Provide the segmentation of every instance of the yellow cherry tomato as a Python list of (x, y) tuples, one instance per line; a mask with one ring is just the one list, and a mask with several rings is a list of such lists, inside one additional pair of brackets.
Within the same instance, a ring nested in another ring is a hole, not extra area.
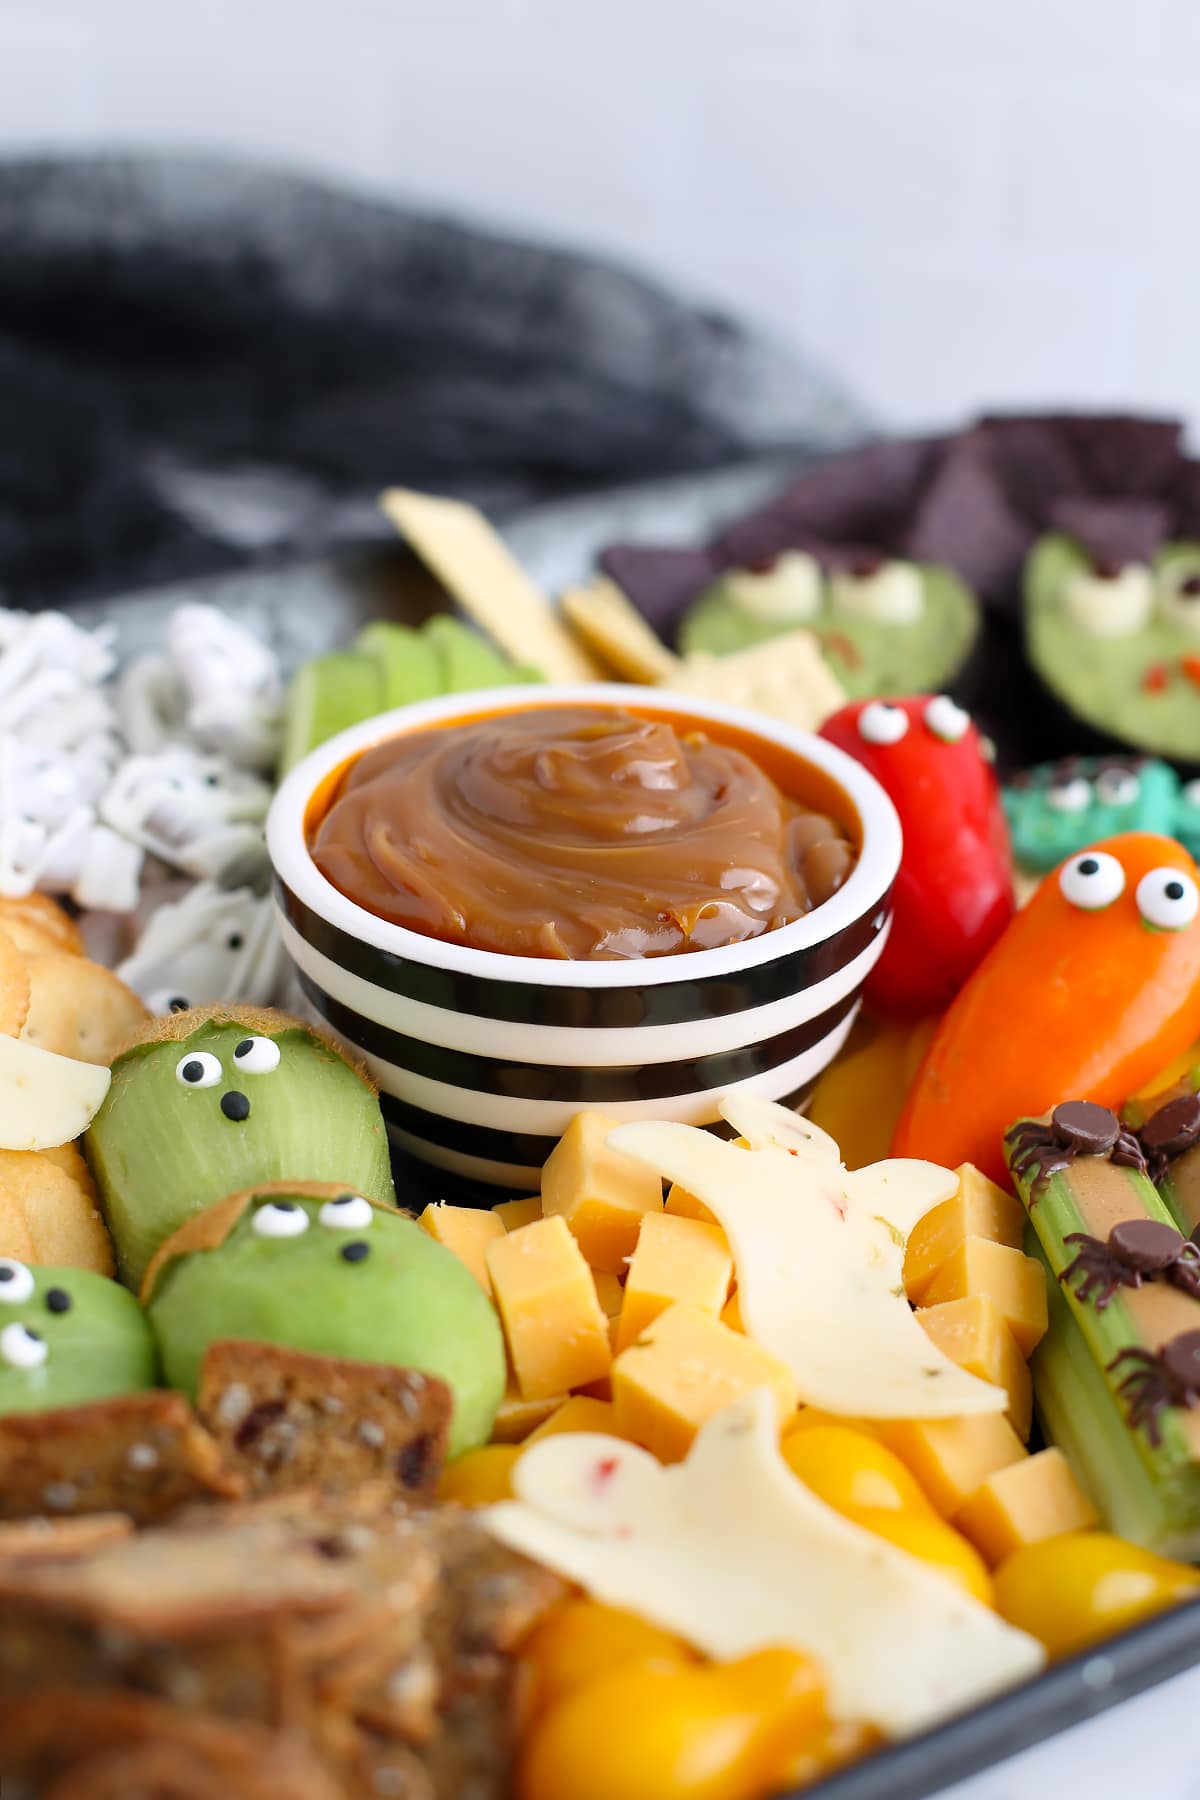
[(852, 1515), (854, 1521), (956, 1582), (972, 1597), (989, 1607), (996, 1605), (992, 1580), (983, 1559), (963, 1535), (931, 1512), (862, 1509)]
[(784, 1792), (810, 1785), (822, 1777), (848, 1766), (883, 1744), (883, 1735), (872, 1727), (861, 1723), (830, 1720), (821, 1725), (803, 1748), (780, 1768), (772, 1784), (772, 1791)]
[(512, 1470), (525, 1445), (490, 1444), (463, 1452), (445, 1467), (438, 1488), (438, 1499), (456, 1501), (468, 1507), (478, 1507), (514, 1497), (510, 1478)]
[(933, 1516), (933, 1507), (910, 1472), (896, 1455), (871, 1436), (843, 1424), (803, 1424), (790, 1426), (782, 1441), (781, 1452), (789, 1467), (809, 1488), (834, 1509), (848, 1515), (856, 1515), (864, 1509), (914, 1512)]
[(798, 1432), (830, 1427), (850, 1430), (869, 1437), (880, 1438), (881, 1428), (879, 1422), (854, 1417), (831, 1414), (813, 1406), (802, 1406), (788, 1423), (784, 1434), (785, 1439)]
[(583, 1685), (535, 1724), (521, 1759), (517, 1789), (519, 1800), (686, 1800), (753, 1800), (769, 1791), (778, 1773), (820, 1729), (824, 1719), (822, 1687), (813, 1662), (788, 1650), (758, 1652), (732, 1663), (672, 1670), (645, 1666), (626, 1668)]
[(1086, 1648), (1169, 1607), (1200, 1595), (1200, 1573), (1191, 1567), (1160, 1557), (1103, 1531), (1067, 1533), (1016, 1550), (994, 1572), (996, 1606), (1005, 1619), (1039, 1639), (1052, 1657), (1063, 1657)]
[(567, 1600), (552, 1611), (525, 1640), (521, 1648), (522, 1665), (527, 1674), (527, 1716), (540, 1714), (589, 1682), (632, 1665), (668, 1669), (695, 1666), (699, 1658), (686, 1642), (635, 1614), (583, 1596)]

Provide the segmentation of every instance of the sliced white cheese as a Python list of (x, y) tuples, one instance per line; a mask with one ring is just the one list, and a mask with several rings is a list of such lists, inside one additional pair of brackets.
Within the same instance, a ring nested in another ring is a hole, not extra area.
[(110, 1069), (61, 1056), (14, 1037), (0, 1036), (0, 1149), (37, 1151), (69, 1143), (87, 1129), (107, 1094), (111, 1079)]
[(724, 578), (724, 584), (740, 608), (755, 617), (770, 621), (804, 622), (816, 617), (821, 608), (822, 580), (820, 564), (809, 554), (792, 550), (781, 553), (769, 568), (761, 571), (741, 570), (732, 572)]
[(1074, 622), (1082, 631), (1096, 637), (1113, 637), (1129, 635), (1143, 630), (1150, 621), (1154, 605), (1154, 587), (1151, 571), (1142, 564), (1130, 564), (1121, 569), (1119, 574), (1110, 578), (1081, 573), (1070, 578), (1063, 589), (1063, 606)]
[[(797, 1146), (739, 1149), (694, 1127), (640, 1122), (615, 1129), (607, 1140), (611, 1148), (645, 1163), (703, 1201), (726, 1232), (735, 1263), (740, 1314), (746, 1333), (793, 1370), (801, 1400), (832, 1413), (860, 1417), (933, 1419), (1005, 1410), (1005, 1390), (963, 1371), (931, 1342), (908, 1303), (903, 1277), (904, 1241), (919, 1217), (957, 1191), (957, 1176), (922, 1161), (894, 1159), (848, 1173), (819, 1140), (802, 1138), (808, 1122), (796, 1119)], [(737, 1097), (726, 1115), (745, 1138), (761, 1140), (769, 1118)], [(775, 1109), (780, 1135), (787, 1129), (785, 1109)]]
[(761, 1391), (720, 1412), (703, 1427), (684, 1463), (664, 1467), (638, 1447), (596, 1434), (560, 1435), (530, 1447), (513, 1470), (517, 1499), (489, 1508), (480, 1516), (496, 1538), (579, 1584), (605, 1603), (630, 1609), (684, 1638), (712, 1658), (731, 1659), (768, 1647), (787, 1646), (816, 1657), (825, 1668), (832, 1716), (871, 1723), (893, 1737), (916, 1733), (1038, 1672), (1046, 1661), (1041, 1647), (925, 1564), (842, 1518), (795, 1478), (778, 1453), (773, 1403)]
[(851, 573), (835, 575), (830, 583), (833, 607), (850, 616), (885, 624), (911, 624), (919, 620), (923, 614), (925, 601), (923, 578), (918, 567), (911, 563), (894, 561), (885, 563), (873, 574), (858, 576)]

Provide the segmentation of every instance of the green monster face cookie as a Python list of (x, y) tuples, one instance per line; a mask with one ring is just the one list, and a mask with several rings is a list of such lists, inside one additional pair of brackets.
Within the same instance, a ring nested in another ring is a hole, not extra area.
[(115, 1246), (121, 1279), (136, 1289), (157, 1246), (191, 1216), (224, 1196), (262, 1183), (284, 1179), (331, 1181), (380, 1201), (395, 1200), (385, 1130), (374, 1091), (337, 1049), (305, 1024), (286, 1016), (229, 1007), (181, 1013), (154, 1023), (152, 1034), (117, 1059), (109, 1092), (86, 1137), (86, 1149)]
[(465, 1266), (412, 1221), (332, 1183), (281, 1183), (227, 1199), (192, 1220), (164, 1245), (148, 1271), (146, 1297), (168, 1384), (195, 1395), (205, 1350), (221, 1337), (258, 1340), (324, 1354), (417, 1369), (445, 1380), (454, 1394), (449, 1455), (486, 1441), (504, 1391), (506, 1368), (500, 1327), (491, 1304)]
[(1042, 536), (1027, 559), (1024, 578), (1026, 642), (1030, 660), (1052, 695), (1075, 717), (1109, 737), (1165, 757), (1195, 762), (1200, 756), (1200, 545), (1183, 543), (1163, 544), (1150, 563), (1097, 564), (1078, 541), (1062, 533)]
[(784, 551), (768, 565), (756, 570), (729, 570), (700, 594), (688, 609), (679, 631), (679, 648), (685, 653), (730, 654), (801, 626), (816, 633), (822, 654), (850, 698), (901, 695), (937, 690), (951, 685), (972, 650), (981, 617), (975, 597), (952, 571), (940, 566), (878, 559), (827, 575), (814, 558), (802, 552)]
[(0, 1416), (83, 1404), (153, 1387), (157, 1379), (157, 1356), (148, 1320), (132, 1294), (111, 1279), (77, 1268), (30, 1267), (13, 1259), (0, 1258)]
[(1158, 759), (1129, 756), (1073, 757), (1022, 772), (1005, 788), (1003, 798), (1017, 863), (1026, 870), (1042, 873), (1054, 868), (1067, 857), (1100, 840), (1128, 831), (1147, 831), (1178, 838), (1194, 857), (1200, 854), (1200, 780), (1182, 783), (1174, 770)]

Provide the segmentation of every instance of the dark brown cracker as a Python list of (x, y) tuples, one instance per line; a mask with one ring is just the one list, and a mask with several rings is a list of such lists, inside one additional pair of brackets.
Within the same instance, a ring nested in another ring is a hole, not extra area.
[(378, 1477), (394, 1483), (403, 1493), (427, 1497), (433, 1494), (443, 1465), (453, 1402), (448, 1385), (418, 1371), (325, 1356), (269, 1344), (222, 1340), (208, 1348), (201, 1374), (197, 1411), (221, 1448), (226, 1465), (243, 1479), (248, 1493), (257, 1495), (300, 1486), (318, 1486), (330, 1492), (349, 1492)]
[(5, 1800), (345, 1800), (345, 1790), (302, 1738), (211, 1718), (116, 1688), (83, 1694), (61, 1684), (20, 1699), (0, 1701), (0, 1774)]
[(221, 1468), (219, 1451), (182, 1395), (164, 1390), (150, 1390), (81, 1406), (0, 1418), (0, 1518), (9, 1519), (41, 1515), (62, 1517), (118, 1511), (143, 1524), (159, 1520), (184, 1503), (204, 1497), (237, 1495), (241, 1485)]

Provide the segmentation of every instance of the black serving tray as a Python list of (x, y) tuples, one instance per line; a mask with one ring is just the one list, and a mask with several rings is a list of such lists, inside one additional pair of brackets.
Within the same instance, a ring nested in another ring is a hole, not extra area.
[[(918, 1800), (1067, 1730), (1200, 1663), (1199, 1601), (1172, 1610), (917, 1738), (886, 1748), (801, 1793), (805, 1800)], [(167, 614), (184, 602), (205, 602), (228, 611), (274, 646), (286, 667), (343, 643), (371, 618), (386, 617), (416, 624), (447, 605), (445, 593), (404, 546), (383, 533), (319, 562), (283, 566), (264, 564), (142, 592), (82, 603), (72, 611), (82, 624), (115, 623), (122, 658), (156, 647)], [(550, 503), (506, 520), (503, 533), (527, 570), (550, 593), (589, 578), (598, 549), (613, 540), (701, 541), (785, 484), (791, 465), (774, 462)], [(1060, 722), (1052, 716), (1022, 658), (1017, 622), (990, 617), (985, 624), (986, 654), (973, 657), (959, 697), (996, 741), (1002, 768), (1014, 768), (1064, 753)]]

